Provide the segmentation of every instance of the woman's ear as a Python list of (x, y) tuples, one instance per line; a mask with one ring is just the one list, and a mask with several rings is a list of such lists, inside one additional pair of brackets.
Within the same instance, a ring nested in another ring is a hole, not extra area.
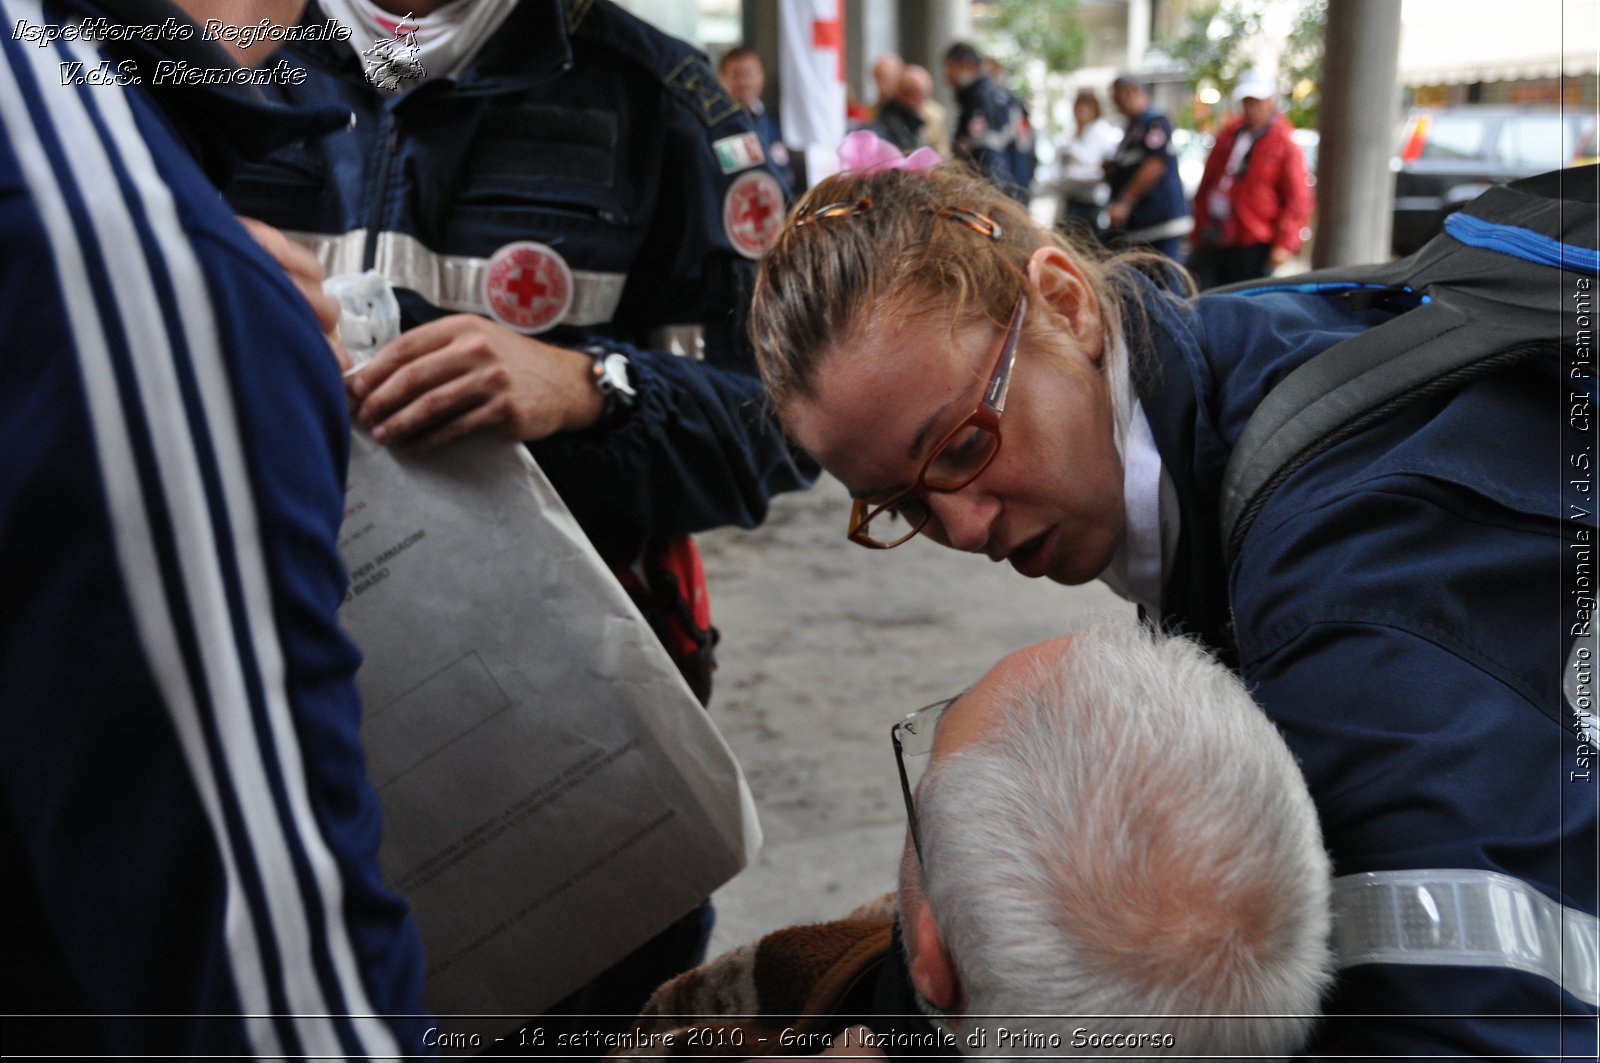
[(1028, 278), (1040, 304), (1060, 318), (1064, 326), (1079, 342), (1097, 363), (1102, 349), (1102, 318), (1098, 297), (1079, 266), (1069, 254), (1057, 246), (1047, 244), (1033, 252), (1028, 265)]

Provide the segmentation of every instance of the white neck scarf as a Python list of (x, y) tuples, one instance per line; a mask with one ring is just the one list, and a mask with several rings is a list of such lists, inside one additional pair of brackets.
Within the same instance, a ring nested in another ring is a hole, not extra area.
[[(425, 17), (401, 17), (384, 10), (370, 0), (318, 0), (326, 13), (352, 31), (348, 45), (361, 57), (374, 84), (389, 91), (401, 92), (434, 77), (454, 77), (462, 71), (516, 6), (516, 0), (453, 0)], [(385, 66), (386, 57), (394, 62)]]

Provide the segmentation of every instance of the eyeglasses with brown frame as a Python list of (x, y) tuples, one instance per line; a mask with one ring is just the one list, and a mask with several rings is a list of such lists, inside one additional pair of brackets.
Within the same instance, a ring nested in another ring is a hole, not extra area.
[(994, 460), (1001, 444), (1000, 427), (1022, 325), (1026, 317), (1027, 298), (1023, 295), (1015, 306), (995, 365), (976, 410), (942, 438), (923, 463), (912, 485), (879, 503), (860, 500), (854, 501), (847, 535), (851, 541), (868, 548), (887, 549), (901, 545), (923, 529), (931, 518), (932, 510), (924, 496), (927, 492), (954, 493), (973, 483)]

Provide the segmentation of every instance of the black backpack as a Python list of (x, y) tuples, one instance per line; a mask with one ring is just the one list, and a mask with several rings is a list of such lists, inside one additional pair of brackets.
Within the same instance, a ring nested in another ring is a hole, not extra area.
[[(1245, 295), (1275, 291), (1312, 291), (1400, 310), (1396, 317), (1330, 347), (1294, 370), (1261, 401), (1234, 447), (1223, 481), (1220, 524), (1227, 563), (1231, 567), (1253, 521), (1277, 486), (1310, 458), (1411, 403), (1458, 388), (1474, 378), (1536, 355), (1566, 353), (1572, 366), (1588, 368), (1570, 377), (1571, 410), (1592, 408), (1595, 398), (1592, 309), (1581, 314), (1573, 296), (1587, 292), (1591, 308), (1600, 266), (1599, 165), (1552, 172), (1486, 191), (1446, 220), (1445, 232), (1408, 257), (1386, 264), (1315, 271), (1284, 282), (1251, 282), (1219, 290)], [(1573, 428), (1593, 432), (1574, 414)]]

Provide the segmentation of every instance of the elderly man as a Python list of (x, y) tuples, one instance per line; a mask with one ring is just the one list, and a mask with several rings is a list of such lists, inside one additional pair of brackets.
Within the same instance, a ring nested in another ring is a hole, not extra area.
[[(1127, 624), (1053, 640), (1013, 653), (960, 697), (919, 710), (893, 729), (910, 820), (895, 921), (866, 909), (841, 922), (779, 931), (661, 987), (637, 1030), (640, 1054), (742, 1055), (824, 1049), (837, 1053), (885, 1048), (907, 1055), (1071, 1055), (1075, 1054), (1284, 1055), (1304, 1045), (1330, 972), (1330, 868), (1306, 785), (1281, 738), (1235, 677), (1195, 644)], [(763, 1016), (739, 1025), (701, 1022), (691, 1043), (679, 1017), (696, 1014)], [(910, 782), (920, 760), (930, 764), (917, 786)]]
[(912, 151), (929, 143), (925, 136), (925, 120), (922, 110), (931, 97), (933, 86), (932, 78), (927, 69), (913, 65), (905, 68), (899, 79), (894, 95), (880, 104), (872, 128), (887, 140), (903, 151)]
[(872, 64), (871, 70), (877, 94), (875, 106), (875, 114), (897, 93), (899, 82), (905, 67), (903, 59), (893, 52), (880, 55)]

